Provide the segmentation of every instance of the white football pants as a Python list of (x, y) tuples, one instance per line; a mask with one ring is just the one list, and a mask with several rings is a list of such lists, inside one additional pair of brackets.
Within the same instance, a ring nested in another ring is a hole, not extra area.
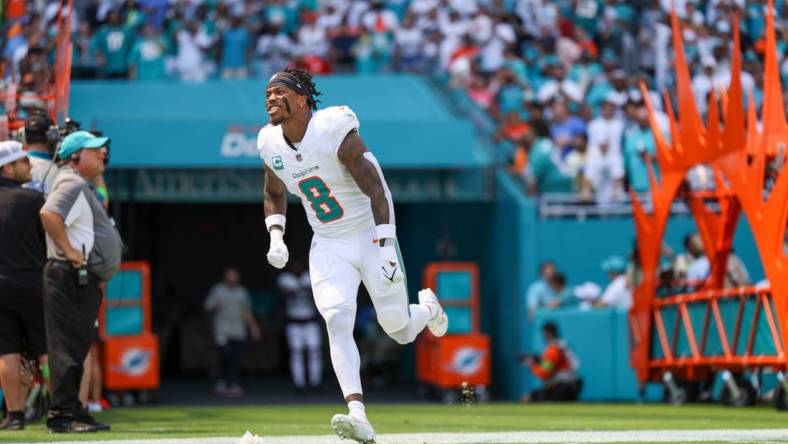
[(322, 373), (322, 359), (321, 352), (322, 336), (319, 324), (315, 321), (301, 323), (291, 322), (286, 325), (286, 335), (290, 351), (290, 365), (292, 378), (295, 386), (299, 388), (306, 388), (306, 382), (304, 360), (304, 353), (306, 353), (309, 376), (309, 385), (315, 387), (320, 385)]
[[(408, 292), (404, 281), (385, 289), (380, 281), (380, 260), (379, 245), (375, 240), (374, 226), (356, 233), (339, 238), (313, 237), (309, 260), (311, 284), (317, 308), (325, 320), (329, 337), (331, 361), (344, 396), (363, 393), (360, 380), (360, 359), (358, 349), (353, 338), (357, 296), (359, 284), (363, 282), (373, 302), (378, 322), (384, 331), (398, 343), (405, 344), (412, 342), (425, 326), (431, 315), (428, 307), (417, 304), (408, 305)], [(404, 267), (400, 254), (400, 266)]]

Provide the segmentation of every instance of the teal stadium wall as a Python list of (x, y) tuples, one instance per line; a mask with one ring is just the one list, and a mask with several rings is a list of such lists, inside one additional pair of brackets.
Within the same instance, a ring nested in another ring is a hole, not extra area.
[(490, 332), (492, 336), (492, 354), (494, 366), (493, 379), (494, 393), (508, 399), (516, 399), (527, 387), (522, 385), (528, 381), (523, 379), (517, 357), (523, 350), (529, 349), (529, 332), (525, 324), (525, 299), (520, 296), (525, 293), (528, 277), (524, 270), (537, 268), (537, 259), (530, 251), (534, 242), (533, 229), (535, 210), (533, 201), (525, 198), (517, 183), (505, 173), (501, 172), (496, 175), (496, 195), (491, 225), (493, 229), (492, 243), (487, 253), (489, 266), (482, 269), (484, 286), (482, 296), (495, 295), (482, 303), (483, 310), (489, 310), (494, 318)]
[[(260, 162), (256, 147), (257, 130), (268, 120), (265, 110), (265, 81), (247, 81), (191, 83), (150, 82), (133, 84), (103, 81), (73, 82), (70, 113), (87, 127), (96, 126), (112, 138), (112, 166), (118, 168), (259, 168)], [(454, 169), (477, 168), (491, 162), (483, 149), (479, 149), (471, 121), (451, 113), (441, 95), (422, 77), (403, 75), (354, 76), (337, 75), (318, 79), (318, 87), (323, 93), (321, 106), (348, 105), (355, 111), (361, 122), (360, 131), (365, 141), (374, 151), (383, 167), (406, 169)]]
[[(576, 307), (569, 307), (556, 310), (539, 311), (532, 322), (528, 322), (524, 315), (521, 319), (520, 340), (523, 345), (521, 353), (540, 353), (544, 345), (539, 328), (547, 319), (557, 322), (565, 339), (569, 342), (581, 361), (580, 375), (586, 380), (581, 399), (589, 401), (618, 400), (633, 400), (638, 396), (635, 375), (628, 363), (628, 334), (626, 312), (607, 309), (583, 311)], [(523, 228), (531, 232), (525, 238), (529, 266), (522, 270), (523, 287), (537, 279), (537, 265), (544, 260), (553, 260), (566, 275), (570, 287), (590, 280), (604, 287), (608, 280), (600, 265), (604, 259), (614, 254), (625, 256), (631, 251), (635, 235), (634, 222), (631, 217), (594, 218), (581, 220), (573, 218), (557, 219), (539, 219), (535, 204), (529, 200), (525, 206), (527, 225)], [(734, 249), (746, 264), (754, 281), (762, 280), (763, 272), (750, 229), (744, 220), (740, 220), (734, 241)], [(687, 233), (696, 230), (693, 220), (687, 214), (670, 218), (664, 241), (677, 252), (683, 252), (682, 240)], [(521, 393), (509, 393), (511, 398), (540, 386), (540, 382), (523, 366), (519, 371)], [(658, 387), (648, 387), (647, 398), (652, 399), (658, 396)], [(520, 301), (517, 306), (522, 307), (525, 301)], [(524, 300), (524, 290), (519, 299)]]

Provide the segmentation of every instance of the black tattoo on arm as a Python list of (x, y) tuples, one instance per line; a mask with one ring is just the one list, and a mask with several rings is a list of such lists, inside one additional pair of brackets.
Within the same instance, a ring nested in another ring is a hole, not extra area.
[(285, 184), (271, 171), (269, 167), (264, 165), (265, 174), (264, 179), (263, 199), (264, 207), (264, 213), (265, 217), (277, 214), (285, 215), (287, 204), (286, 192), (287, 192)]
[(353, 130), (346, 136), (337, 153), (338, 158), (345, 166), (363, 193), (370, 198), (373, 217), (376, 225), (389, 224), (391, 219), (389, 212), (389, 202), (384, 189), (382, 178), (375, 167), (363, 154), (368, 151), (357, 131)]

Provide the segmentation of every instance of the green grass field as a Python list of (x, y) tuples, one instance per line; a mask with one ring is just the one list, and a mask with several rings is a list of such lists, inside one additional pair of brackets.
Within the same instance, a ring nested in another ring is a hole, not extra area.
[[(597, 430), (604, 431), (621, 430), (680, 429), (771, 429), (788, 428), (788, 414), (777, 412), (768, 407), (733, 409), (712, 405), (697, 405), (677, 407), (665, 405), (601, 404), (526, 405), (495, 403), (475, 406), (411, 405), (369, 405), (368, 413), (379, 434), (402, 433)], [(42, 424), (35, 424), (20, 432), (0, 432), (0, 442), (5, 443), (159, 438), (239, 437), (247, 430), (262, 436), (301, 435), (330, 435), (329, 419), (344, 408), (339, 405), (288, 406), (201, 408), (159, 407), (137, 408), (119, 408), (97, 415), (97, 419), (111, 423), (113, 432), (87, 435), (49, 435)]]

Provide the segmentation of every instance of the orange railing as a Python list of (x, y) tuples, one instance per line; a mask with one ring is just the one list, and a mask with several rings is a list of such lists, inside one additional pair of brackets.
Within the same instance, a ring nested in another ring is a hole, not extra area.
[(5, 114), (0, 125), (0, 132), (5, 139), (11, 134), (24, 126), (24, 120), (18, 111), (20, 99), (24, 98), (41, 101), (46, 104), (46, 111), (55, 122), (62, 122), (68, 114), (71, 75), (72, 55), (71, 29), (72, 23), (73, 0), (60, 0), (60, 6), (57, 17), (57, 31), (55, 43), (56, 60), (53, 75), (43, 90), (22, 92), (16, 79), (7, 85), (5, 91), (0, 91), (0, 99), (5, 105)]

